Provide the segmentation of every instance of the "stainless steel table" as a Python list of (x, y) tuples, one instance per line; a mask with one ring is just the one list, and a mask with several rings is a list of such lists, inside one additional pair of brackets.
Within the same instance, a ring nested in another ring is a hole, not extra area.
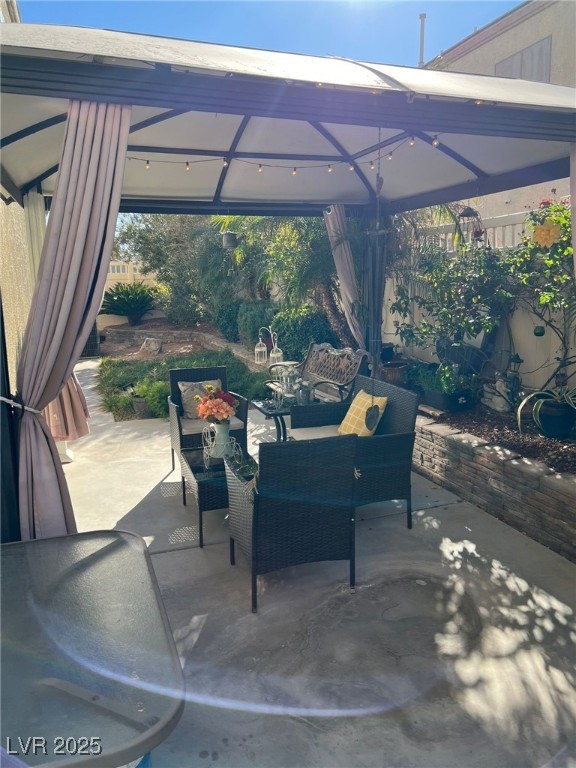
[(145, 543), (135, 534), (113, 531), (102, 531), (2, 545), (0, 555), (2, 600), (1, 699), (2, 765), (11, 763), (38, 766), (121, 766), (148, 753), (167, 737), (179, 720), (184, 705), (184, 685), (181, 667)]

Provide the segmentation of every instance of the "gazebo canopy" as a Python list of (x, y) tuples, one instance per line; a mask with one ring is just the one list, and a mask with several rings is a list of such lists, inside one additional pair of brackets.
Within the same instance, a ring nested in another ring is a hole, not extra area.
[(383, 210), (392, 213), (570, 176), (570, 142), (576, 142), (576, 96), (573, 88), (533, 82), (266, 51), (85, 28), (16, 24), (2, 25), (1, 131), (2, 135), (2, 194), (19, 201), (29, 189), (38, 188), (50, 199), (54, 189), (64, 133), (68, 98), (87, 99), (134, 105), (123, 185), (121, 211), (217, 213), (318, 213), (331, 202), (364, 207), (375, 205), (377, 166), (381, 166)]

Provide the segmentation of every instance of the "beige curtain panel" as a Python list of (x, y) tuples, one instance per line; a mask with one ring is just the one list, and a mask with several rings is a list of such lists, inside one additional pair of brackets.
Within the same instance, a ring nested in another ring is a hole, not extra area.
[[(88, 421), (89, 413), (85, 398), (76, 376), (73, 374), (55, 400), (50, 403), (43, 411), (43, 415), (49, 426), (52, 436), (57, 440), (64, 441), (77, 439), (89, 433)], [(30, 257), (30, 267), (31, 273), (29, 281), (31, 295), (36, 282), (46, 229), (46, 217), (44, 201), (44, 196), (34, 189), (24, 196), (24, 213)]]
[(50, 428), (40, 412), (57, 397), (72, 374), (96, 318), (104, 288), (119, 207), (131, 111), (129, 106), (72, 101), (69, 106), (67, 125), (58, 178), (43, 246), (37, 280), (17, 374), (17, 391), (25, 406), (20, 427), (19, 467), (20, 521), (22, 539), (39, 538), (75, 532), (76, 527), (67, 485)]
[(349, 242), (343, 239), (346, 233), (346, 218), (344, 206), (340, 204), (335, 204), (330, 207), (330, 213), (324, 211), (324, 220), (333, 255), (340, 287), (340, 292), (344, 313), (351, 332), (358, 344), (359, 348), (364, 348), (364, 325), (354, 311), (354, 307), (359, 307), (360, 295), (356, 278), (352, 254)]

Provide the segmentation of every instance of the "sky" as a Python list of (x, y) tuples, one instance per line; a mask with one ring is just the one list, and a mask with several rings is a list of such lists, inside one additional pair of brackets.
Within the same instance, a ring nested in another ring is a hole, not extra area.
[(18, 0), (22, 22), (93, 27), (264, 49), (327, 56), (337, 56), (366, 61), (418, 67), (420, 48), (420, 14), (426, 14), (424, 54), (425, 62), (520, 4), (517, 0), (381, 0), (264, 0), (101, 0)]

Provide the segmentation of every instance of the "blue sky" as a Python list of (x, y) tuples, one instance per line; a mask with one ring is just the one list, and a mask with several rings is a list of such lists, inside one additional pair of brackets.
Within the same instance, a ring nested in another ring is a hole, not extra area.
[(419, 13), (426, 13), (424, 61), (428, 60), (521, 3), (502, 0), (342, 0), (336, 2), (317, 0), (206, 0), (199, 2), (188, 0), (63, 0), (20, 0), (19, 5), (23, 22), (96, 27), (258, 48), (311, 54), (340, 56), (369, 61), (412, 66), (418, 66), (420, 35)]

